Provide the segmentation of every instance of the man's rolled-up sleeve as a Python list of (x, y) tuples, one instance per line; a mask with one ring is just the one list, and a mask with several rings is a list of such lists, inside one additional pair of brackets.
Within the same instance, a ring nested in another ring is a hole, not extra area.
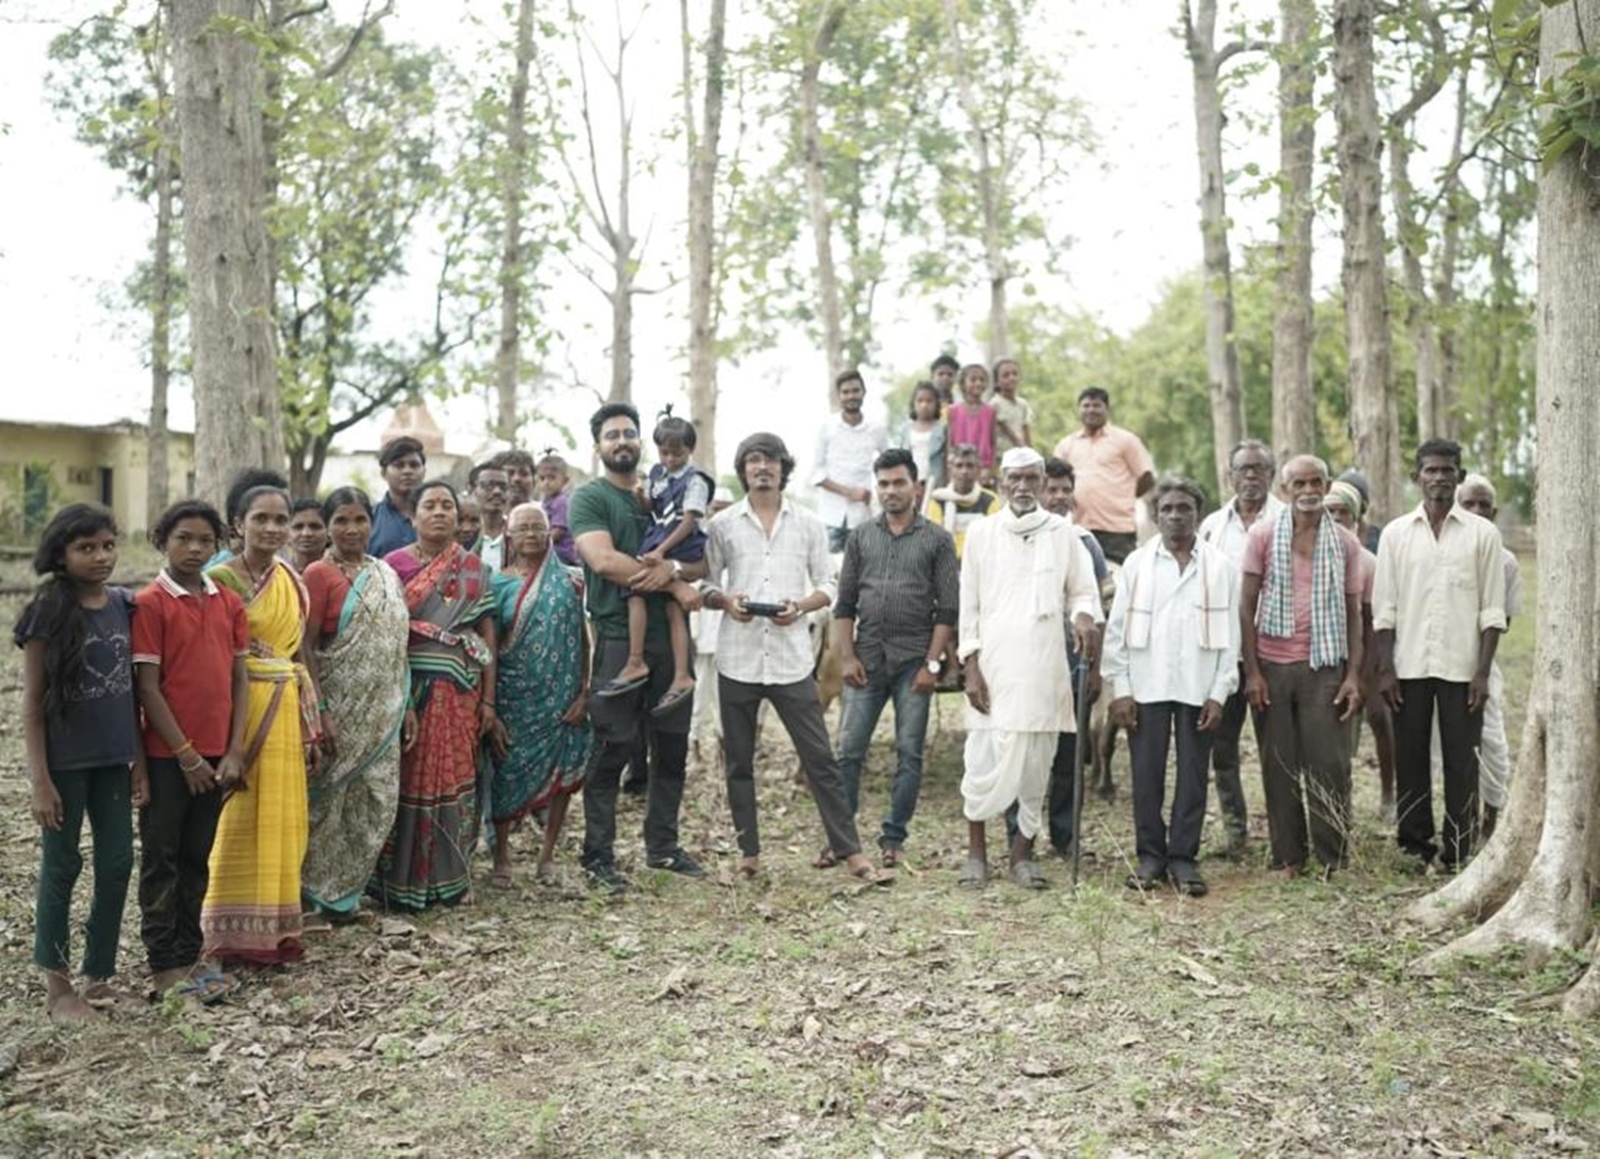
[(934, 586), (936, 603), (933, 618), (935, 624), (957, 627), (960, 614), (961, 587), (960, 578), (960, 566), (955, 555), (952, 536), (940, 530), (934, 561)]

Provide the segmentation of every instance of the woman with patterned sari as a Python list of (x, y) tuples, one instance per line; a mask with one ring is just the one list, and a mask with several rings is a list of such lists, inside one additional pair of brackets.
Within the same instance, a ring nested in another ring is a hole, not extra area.
[(493, 578), (501, 639), (497, 685), (507, 739), (504, 753), (494, 753), (490, 797), (495, 843), (491, 884), (504, 889), (513, 883), (509, 837), (514, 825), (530, 812), (547, 808), (537, 874), (542, 881), (554, 878), (554, 855), (571, 795), (581, 788), (594, 737), (587, 716), (589, 652), (580, 592), (552, 549), (550, 523), (542, 504), (530, 503), (516, 507), (508, 517), (506, 532), (512, 557), (505, 569)]
[(371, 532), (372, 507), (361, 490), (345, 486), (331, 493), (320, 512), (332, 539), (328, 555), (308, 565), (303, 576), (310, 600), (303, 653), (321, 695), (322, 766), (309, 785), (309, 841), (302, 873), (302, 893), (308, 908), (336, 922), (353, 918), (393, 824), (399, 799), (402, 734), (409, 735), (416, 721), (408, 715), (409, 672), (407, 656), (410, 616), (402, 583), (390, 566), (366, 554)]
[(479, 559), (456, 543), (458, 500), (451, 485), (437, 480), (424, 483), (411, 494), (418, 541), (384, 557), (402, 581), (409, 613), (410, 706), (418, 721), (409, 742), (402, 745), (398, 812), (369, 889), (388, 908), (420, 910), (433, 903), (459, 904), (470, 901), (470, 857), (476, 841), (475, 798), (477, 759), (483, 738), (503, 744), (504, 730), (496, 715), (496, 630), (489, 576)]
[(292, 568), (277, 558), (287, 539), (291, 506), (287, 493), (270, 485), (249, 490), (238, 505), (242, 552), (207, 573), (214, 582), (232, 588), (246, 603), (251, 645), (245, 662), (250, 680), (243, 777), (223, 805), (209, 861), (210, 878), (200, 917), (207, 959), (268, 965), (297, 960), (303, 953), (299, 877), (307, 839), (307, 745), (312, 733), (301, 711), (316, 703), (316, 694), (300, 656), (308, 599), (304, 586)]

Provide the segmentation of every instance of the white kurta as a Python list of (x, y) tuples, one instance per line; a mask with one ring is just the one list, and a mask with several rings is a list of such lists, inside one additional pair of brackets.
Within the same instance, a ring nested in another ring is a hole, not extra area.
[[(1074, 701), (1064, 641), (1067, 620), (1082, 612), (1099, 622), (1103, 615), (1091, 560), (1074, 527), (1057, 516), (1047, 516), (1037, 531), (1025, 537), (1012, 531), (1018, 520), (1007, 508), (970, 526), (962, 558), (958, 653), (963, 661), (975, 652), (990, 693), (991, 711), (984, 715), (967, 706), (965, 728), (1054, 733), (1075, 731)], [(1048, 583), (1059, 598), (1040, 601), (1035, 587)]]

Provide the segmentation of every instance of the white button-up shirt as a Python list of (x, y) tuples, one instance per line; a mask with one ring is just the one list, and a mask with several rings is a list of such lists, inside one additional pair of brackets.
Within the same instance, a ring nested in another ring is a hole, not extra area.
[(825, 478), (849, 487), (872, 490), (874, 483), (872, 465), (877, 456), (889, 446), (886, 428), (865, 417), (854, 426), (845, 422), (842, 414), (833, 416), (820, 430), (817, 445), (817, 465), (809, 482), (818, 489), (818, 511), (827, 527), (843, 526), (853, 528), (866, 521), (871, 516), (871, 504), (848, 499), (820, 487)]
[(1374, 629), (1394, 631), (1394, 669), (1399, 680), (1432, 678), (1459, 683), (1468, 683), (1477, 671), (1481, 632), (1492, 628), (1505, 629), (1506, 580), (1500, 533), (1492, 523), (1457, 506), (1450, 509), (1436, 538), (1422, 504), (1414, 510), (1389, 522), (1380, 538), (1372, 600)]
[[(1223, 648), (1201, 648), (1203, 552), (1214, 549), (1197, 541), (1188, 566), (1180, 571), (1178, 562), (1158, 536), (1129, 556), (1118, 573), (1112, 609), (1108, 616), (1102, 659), (1102, 676), (1111, 686), (1113, 698), (1131, 697), (1139, 703), (1177, 702), (1198, 707), (1211, 700), (1223, 705), (1237, 687), (1240, 660), (1238, 614), (1240, 580), (1237, 571), (1229, 569), (1229, 644)], [(1128, 648), (1125, 633), (1134, 579), (1144, 571), (1144, 553), (1154, 553), (1152, 615), (1147, 647)]]
[(1199, 526), (1198, 538), (1220, 549), (1237, 570), (1241, 570), (1246, 541), (1250, 528), (1256, 523), (1273, 520), (1286, 505), (1269, 491), (1262, 508), (1251, 525), (1246, 526), (1237, 509), (1237, 499), (1232, 500), (1206, 517)]
[[(800, 601), (818, 590), (827, 595), (830, 606), (835, 596), (835, 580), (826, 529), (820, 519), (784, 497), (770, 537), (746, 498), (722, 512), (707, 524), (706, 560), (710, 576), (725, 575), (724, 592), (742, 594), (749, 602), (780, 603), (786, 600)], [(791, 684), (810, 677), (816, 664), (806, 616), (783, 628), (763, 616), (744, 624), (724, 615), (719, 628), (716, 646), (717, 671), (740, 682), (769, 685)]]

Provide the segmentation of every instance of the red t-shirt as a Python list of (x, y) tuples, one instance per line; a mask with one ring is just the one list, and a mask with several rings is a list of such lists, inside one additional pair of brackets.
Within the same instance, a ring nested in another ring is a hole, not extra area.
[(320, 633), (324, 639), (331, 639), (336, 633), (343, 606), (351, 588), (351, 580), (335, 565), (320, 559), (310, 564), (301, 575), (309, 597), (308, 623), (319, 625)]
[[(245, 605), (238, 595), (206, 578), (204, 593), (188, 593), (164, 571), (134, 597), (137, 613), (133, 618), (132, 639), (133, 663), (160, 666), (159, 686), (180, 727), (201, 756), (219, 757), (227, 751), (232, 721), (232, 685), (234, 660), (249, 653), (249, 627)], [(173, 757), (171, 749), (146, 719), (143, 729), (145, 752), (153, 757)]]
[[(1310, 659), (1311, 604), (1312, 596), (1312, 559), (1290, 551), (1293, 563), (1292, 600), (1295, 627), (1293, 636), (1285, 638), (1268, 636), (1257, 632), (1257, 653), (1260, 660), (1278, 664), (1307, 663)], [(1265, 597), (1265, 577), (1271, 561), (1276, 519), (1262, 519), (1253, 524), (1248, 534), (1242, 565), (1245, 574), (1263, 577), (1262, 596)], [(1345, 562), (1343, 591), (1347, 594), (1361, 594), (1366, 586), (1362, 565), (1363, 550), (1355, 535), (1343, 527), (1336, 526), (1344, 551)], [(1291, 512), (1285, 510), (1280, 517), (1291, 518)]]

